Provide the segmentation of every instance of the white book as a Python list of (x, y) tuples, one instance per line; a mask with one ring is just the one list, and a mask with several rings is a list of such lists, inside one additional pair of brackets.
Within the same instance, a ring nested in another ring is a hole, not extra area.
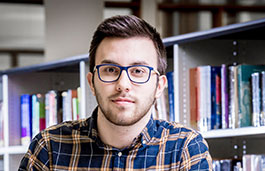
[(40, 123), (39, 125), (40, 120), (39, 105), (39, 103), (37, 99), (37, 95), (35, 94), (33, 95), (32, 96), (32, 137), (34, 137), (39, 133), (40, 129)]

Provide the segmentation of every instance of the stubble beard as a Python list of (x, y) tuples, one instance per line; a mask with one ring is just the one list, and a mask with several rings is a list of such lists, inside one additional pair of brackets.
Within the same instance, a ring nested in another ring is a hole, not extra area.
[[(96, 88), (95, 87), (95, 92), (96, 98), (98, 105), (104, 116), (108, 121), (117, 126), (131, 126), (137, 123), (138, 122), (148, 113), (155, 101), (155, 94), (156, 88), (146, 101), (145, 103), (141, 104), (135, 99), (134, 103), (135, 106), (134, 111), (127, 111), (126, 107), (119, 107), (115, 109), (118, 109), (117, 112), (110, 106), (109, 105), (111, 102), (110, 98), (111, 99), (114, 97), (126, 97), (126, 94), (122, 93), (122, 92), (114, 94), (109, 97), (106, 98), (107, 101), (105, 103), (107, 103), (108, 104), (104, 104), (104, 98), (102, 96)], [(123, 116), (124, 112), (127, 112), (124, 114), (129, 115), (126, 113), (131, 112), (130, 116), (127, 116), (127, 118)]]

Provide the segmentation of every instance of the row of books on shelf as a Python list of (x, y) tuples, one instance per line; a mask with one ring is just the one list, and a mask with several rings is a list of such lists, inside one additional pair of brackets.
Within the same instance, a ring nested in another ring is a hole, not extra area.
[(265, 169), (265, 154), (245, 154), (244, 156), (243, 154), (242, 160), (225, 159), (219, 160), (213, 160), (213, 170), (216, 171), (264, 171)]
[(21, 117), (21, 145), (28, 145), (33, 137), (37, 135), (39, 132), (48, 127), (62, 122), (64, 121), (75, 120), (79, 119), (80, 99), (80, 88), (76, 89), (71, 89), (64, 91), (59, 91), (51, 90), (44, 94), (25, 94), (21, 95), (20, 99), (21, 103), (20, 107), (21, 107), (20, 111)]
[(190, 91), (190, 120), (191, 126), (201, 131), (206, 131), (214, 129), (218, 129), (235, 128), (253, 126), (264, 126), (265, 124), (265, 65), (247, 65), (243, 64), (237, 65), (226, 65), (224, 64), (220, 66), (199, 66), (195, 68), (191, 68), (189, 71)]

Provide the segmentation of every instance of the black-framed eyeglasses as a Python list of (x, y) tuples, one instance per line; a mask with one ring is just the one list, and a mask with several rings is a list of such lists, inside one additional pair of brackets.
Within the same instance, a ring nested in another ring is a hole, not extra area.
[(144, 65), (134, 65), (125, 67), (114, 64), (102, 64), (100, 65), (96, 65), (94, 69), (94, 73), (96, 69), (98, 74), (99, 79), (103, 82), (109, 83), (117, 81), (120, 77), (121, 74), (123, 70), (125, 70), (130, 81), (138, 84), (142, 84), (148, 82), (150, 78), (151, 74), (152, 70), (153, 71), (158, 75), (160, 75), (160, 74), (157, 70), (152, 67)]

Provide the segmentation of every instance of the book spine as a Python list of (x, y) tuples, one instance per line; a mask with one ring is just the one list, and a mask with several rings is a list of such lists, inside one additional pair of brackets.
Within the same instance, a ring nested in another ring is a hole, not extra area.
[(217, 129), (217, 119), (216, 106), (217, 108), (216, 103), (217, 98), (216, 95), (217, 95), (216, 92), (216, 78), (217, 72), (216, 74), (216, 69), (215, 67), (211, 67), (211, 89), (210, 87), (211, 93), (211, 129)]
[(260, 76), (258, 72), (256, 73), (252, 73), (251, 76), (251, 80), (252, 102), (252, 122), (253, 126), (257, 127), (260, 126), (260, 116), (261, 110), (260, 99), (260, 82), (259, 84)]
[(31, 107), (31, 96), (27, 94), (23, 94), (25, 95), (21, 95), (21, 144), (24, 145), (28, 145), (30, 143), (32, 135), (32, 124)]
[(198, 104), (197, 102), (198, 109), (198, 113), (197, 120), (198, 130), (203, 131), (204, 131), (204, 120), (205, 116), (204, 105), (203, 87), (204, 87), (203, 82), (204, 75), (202, 74), (204, 74), (203, 69), (201, 66), (199, 66), (197, 71), (198, 77), (197, 75), (198, 80), (197, 78), (198, 84), (197, 83), (198, 87)]
[(228, 81), (227, 68), (225, 64), (224, 63), (221, 67), (221, 109), (222, 126), (223, 129), (228, 128), (229, 128), (229, 100), (228, 85)]
[(57, 105), (56, 96), (56, 92), (54, 90), (50, 90), (52, 91), (49, 91), (49, 115), (50, 125), (54, 125), (58, 123), (57, 118)]
[(34, 137), (38, 134), (40, 129), (39, 128), (39, 103), (37, 100), (37, 95), (35, 94), (33, 95), (32, 96), (32, 137)]
[(50, 107), (49, 102), (49, 98), (50, 94), (48, 93), (46, 93), (45, 96), (45, 124), (47, 128), (52, 125), (49, 123), (51, 122), (50, 119), (50, 108), (49, 110)]
[(221, 116), (221, 81), (220, 70), (218, 70), (218, 74), (216, 76), (216, 126), (215, 124), (216, 129), (220, 129), (222, 127)]
[(45, 102), (44, 95), (40, 94), (37, 94), (37, 98), (39, 103), (39, 128), (40, 128), (39, 130), (41, 131), (45, 129), (46, 128), (46, 124), (45, 119), (46, 121), (45, 110)]
[(205, 107), (206, 115), (204, 123), (205, 131), (207, 131), (211, 129), (211, 111), (212, 113), (211, 106), (212, 108), (211, 103), (211, 66), (205, 66), (205, 71), (204, 71), (206, 76), (204, 82), (205, 80), (205, 88), (203, 90), (205, 94), (205, 102), (206, 102), (204, 106)]
[(229, 128), (237, 128), (238, 126), (238, 117), (237, 102), (238, 104), (237, 97), (237, 66), (230, 66), (229, 69)]
[(175, 117), (174, 104), (174, 74), (173, 72), (169, 72), (166, 74), (168, 81), (168, 92), (169, 108), (169, 120), (171, 121), (175, 121)]
[(72, 92), (72, 97), (71, 101), (72, 109), (73, 120), (77, 120), (78, 119), (77, 112), (77, 90), (73, 90), (75, 89), (71, 90)]
[(84, 119), (82, 118), (81, 117), (81, 89), (79, 86), (77, 89), (77, 101), (78, 105), (77, 109), (78, 113), (77, 111), (78, 119)]
[(62, 106), (63, 110), (62, 111), (63, 116), (62, 119), (63, 117), (63, 122), (66, 121), (67, 121), (67, 96), (68, 92), (67, 91), (63, 91), (62, 94)]
[(262, 71), (261, 74), (261, 126), (265, 126), (265, 71)]
[(189, 74), (190, 92), (190, 126), (195, 129), (197, 129), (197, 122), (198, 110), (197, 103), (198, 99), (197, 95), (198, 89), (197, 82), (198, 84), (197, 77), (197, 68), (192, 68), (189, 70)]
[(0, 103), (0, 147), (4, 146), (4, 125), (3, 114), (4, 116), (3, 109), (3, 102), (1, 98)]
[(221, 78), (220, 80), (221, 74), (221, 67), (211, 66), (211, 129), (219, 129), (221, 126), (221, 108), (220, 110), (221, 104), (220, 104), (221, 102)]

